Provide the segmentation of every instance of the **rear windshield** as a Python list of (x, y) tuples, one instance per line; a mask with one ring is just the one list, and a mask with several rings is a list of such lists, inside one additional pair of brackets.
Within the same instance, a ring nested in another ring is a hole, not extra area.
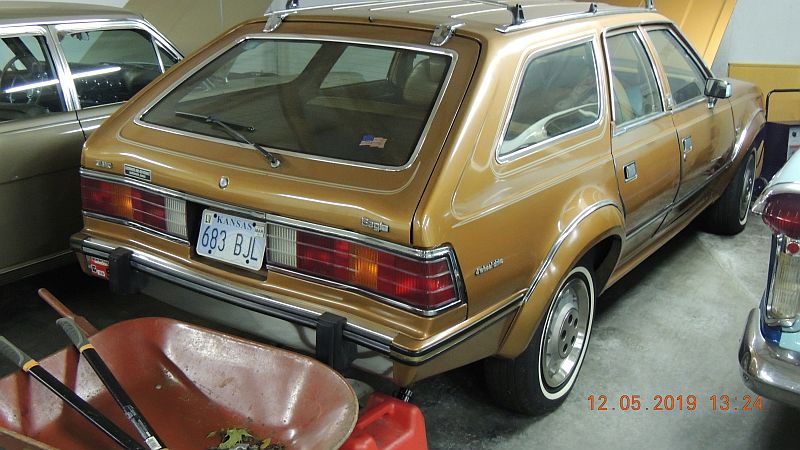
[(170, 92), (141, 118), (148, 123), (222, 139), (235, 140), (218, 122), (223, 122), (238, 131), (246, 139), (272, 149), (294, 152), (310, 156), (385, 166), (401, 166), (407, 163), (414, 153), (446, 77), (451, 61), (450, 56), (416, 50), (338, 42), (272, 39), (247, 39), (213, 60)]

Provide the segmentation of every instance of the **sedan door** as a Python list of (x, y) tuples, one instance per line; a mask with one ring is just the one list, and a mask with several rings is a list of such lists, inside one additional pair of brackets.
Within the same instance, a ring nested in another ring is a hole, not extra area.
[(0, 284), (27, 275), (70, 256), (68, 245), (70, 235), (81, 228), (80, 202), (77, 170), (84, 138), (75, 113), (67, 105), (50, 48), (53, 43), (44, 27), (28, 26), (24, 27), (0, 27), (0, 162), (0, 204), (3, 208), (0, 217)]
[(674, 30), (666, 27), (648, 29), (647, 34), (665, 77), (665, 87), (668, 91), (668, 102), (673, 112), (672, 117), (677, 130), (681, 149), (681, 182), (676, 202), (676, 207), (666, 222), (665, 226), (679, 217), (703, 200), (703, 189), (730, 159), (734, 144), (733, 116), (729, 100), (710, 101), (705, 95), (706, 80), (710, 77), (710, 73)]
[(56, 28), (65, 62), (71, 73), (70, 91), (76, 96), (79, 107), (77, 114), (87, 139), (96, 128), (120, 106), (180, 59), (180, 53), (145, 23), (133, 21), (61, 25)]

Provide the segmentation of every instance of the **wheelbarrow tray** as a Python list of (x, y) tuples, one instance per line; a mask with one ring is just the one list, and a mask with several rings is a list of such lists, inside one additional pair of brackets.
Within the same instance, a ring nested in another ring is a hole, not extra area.
[[(255, 436), (284, 444), (287, 450), (302, 449), (338, 449), (353, 429), (358, 417), (358, 403), (354, 391), (340, 375), (317, 361), (301, 355), (166, 318), (142, 318), (116, 323), (90, 337), (94, 346), (158, 434), (172, 450), (186, 449), (197, 450), (217, 446), (220, 442), (220, 436), (208, 437), (211, 432), (233, 428), (247, 428)], [(0, 426), (60, 449), (118, 449), (114, 442), (43, 386), (21, 371), (0, 379)], [(42, 360), (40, 364), (132, 436), (139, 436), (90, 367), (74, 348), (68, 347)]]

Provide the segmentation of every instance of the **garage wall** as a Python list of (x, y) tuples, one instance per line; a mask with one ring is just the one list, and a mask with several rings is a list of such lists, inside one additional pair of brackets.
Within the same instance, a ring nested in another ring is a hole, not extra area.
[(715, 74), (727, 75), (728, 63), (791, 64), (800, 64), (800, 27), (798, 27), (798, 0), (738, 0), (729, 26), (725, 34), (714, 65)]

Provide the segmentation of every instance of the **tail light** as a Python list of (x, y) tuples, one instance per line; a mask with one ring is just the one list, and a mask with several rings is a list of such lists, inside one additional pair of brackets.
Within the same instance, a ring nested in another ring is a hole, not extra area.
[(767, 301), (766, 314), (769, 324), (792, 328), (800, 317), (800, 246), (798, 242), (784, 235), (775, 238), (776, 246), (773, 258), (772, 278)]
[(269, 224), (268, 264), (296, 271), (362, 289), (427, 313), (455, 303), (459, 300), (454, 267), (450, 251), (444, 250), (429, 257), (418, 257), (393, 252), (344, 239), (283, 226)]
[(794, 239), (800, 239), (800, 195), (785, 193), (771, 195), (767, 201), (762, 216), (764, 221), (776, 234), (782, 234)]
[(186, 215), (186, 206), (185, 201), (123, 184), (108, 181), (89, 178), (81, 178), (81, 190), (83, 209), (86, 211), (121, 219), (185, 239), (187, 238)]

